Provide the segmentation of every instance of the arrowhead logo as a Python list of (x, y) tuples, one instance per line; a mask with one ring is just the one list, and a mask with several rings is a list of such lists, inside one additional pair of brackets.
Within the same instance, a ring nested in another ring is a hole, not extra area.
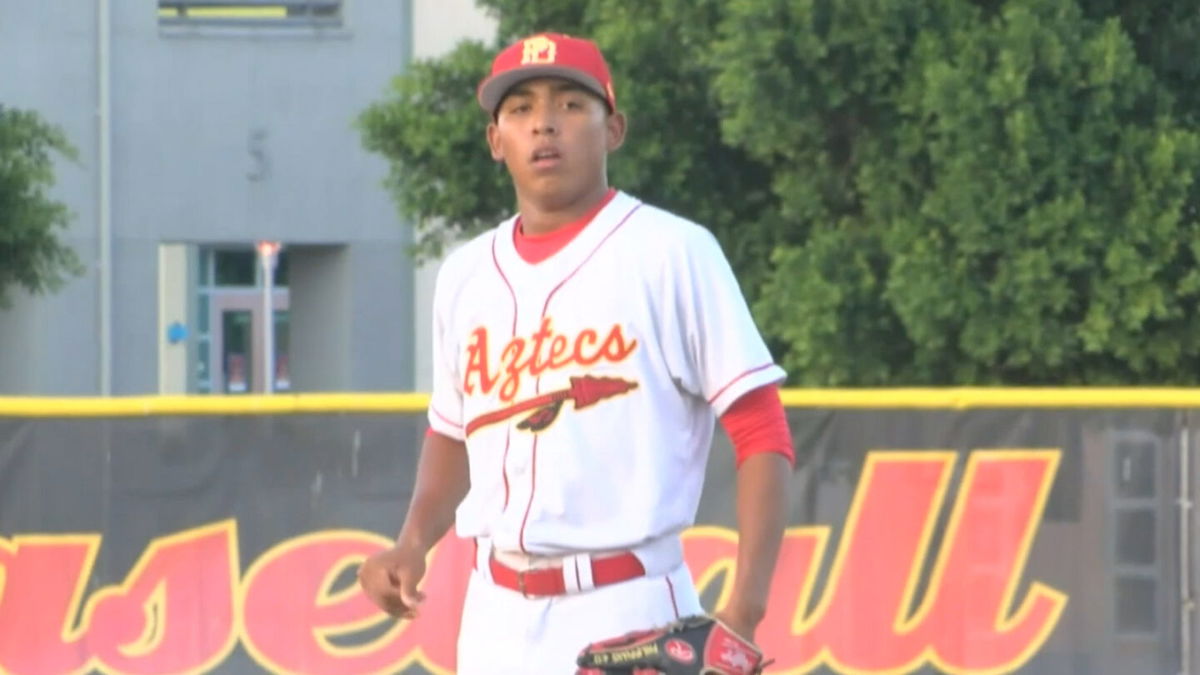
[(548, 428), (557, 418), (566, 400), (572, 401), (576, 411), (591, 406), (601, 401), (627, 392), (637, 387), (637, 383), (619, 378), (588, 376), (571, 376), (569, 387), (541, 395), (479, 416), (467, 424), (466, 431), (468, 436), (483, 427), (498, 423), (531, 410), (535, 411), (516, 425), (518, 429), (536, 433)]

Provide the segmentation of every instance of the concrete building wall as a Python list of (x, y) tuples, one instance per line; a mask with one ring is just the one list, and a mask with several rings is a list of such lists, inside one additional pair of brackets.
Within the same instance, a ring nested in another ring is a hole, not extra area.
[(33, 298), (18, 292), (10, 309), (0, 311), (0, 391), (16, 393), (47, 393), (82, 394), (95, 392), (98, 383), (97, 352), (94, 339), (97, 322), (95, 210), (97, 184), (94, 173), (96, 147), (95, 9), (90, 5), (67, 8), (64, 3), (25, 3), (14, 0), (0, 1), (0, 62), (4, 63), (4, 76), (0, 78), (0, 105), (39, 111), (45, 120), (60, 127), (81, 154), (79, 163), (60, 161), (57, 165), (57, 183), (52, 194), (67, 203), (77, 216), (62, 240), (76, 251), (88, 269), (54, 295)]
[[(0, 59), (7, 73), (0, 81), (0, 104), (35, 110), (62, 129), (81, 154), (78, 163), (60, 162), (53, 196), (69, 205), (76, 216), (64, 240), (78, 252), (87, 269), (56, 294), (30, 297), (18, 293), (11, 308), (0, 310), (0, 394), (83, 395), (102, 393), (101, 276), (111, 274), (111, 394), (143, 394), (161, 391), (160, 360), (166, 339), (159, 316), (178, 309), (162, 305), (160, 278), (179, 278), (160, 269), (160, 246), (249, 245), (260, 239), (278, 240), (300, 252), (293, 277), (293, 321), (318, 331), (306, 339), (294, 334), (297, 350), (311, 349), (312, 361), (292, 356), (293, 380), (311, 390), (401, 390), (414, 388), (414, 338), (420, 281), (406, 252), (410, 234), (381, 185), (387, 167), (382, 159), (363, 150), (353, 121), (364, 107), (380, 97), (420, 44), (424, 54), (449, 45), (453, 31), (484, 24), (470, 2), (345, 1), (341, 27), (163, 26), (149, 3), (111, 2), (109, 80), (111, 84), (111, 267), (100, 269), (100, 154), (99, 93), (101, 81), (99, 3), (28, 3), (0, 0)], [(329, 274), (302, 259), (307, 246), (339, 251), (344, 285), (322, 290), (314, 285)]]

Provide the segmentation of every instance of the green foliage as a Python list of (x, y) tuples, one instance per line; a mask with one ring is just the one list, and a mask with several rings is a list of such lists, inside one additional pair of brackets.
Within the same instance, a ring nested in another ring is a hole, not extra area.
[(733, 3), (717, 54), (729, 64), (716, 83), (727, 113), (726, 137), (770, 163), (781, 206), (808, 235), (806, 242), (777, 249), (770, 281), (757, 306), (763, 322), (787, 344), (786, 362), (798, 383), (826, 385), (955, 384), (1067, 384), (1195, 382), (1200, 377), (1195, 242), (1199, 233), (1190, 195), (1200, 156), (1197, 135), (1173, 120), (1169, 94), (1138, 58), (1118, 19), (1088, 20), (1072, 0), (1011, 0), (995, 11), (952, 0), (897, 3), (887, 0), (794, 1)]
[(1193, 0), (1156, 0), (1152, 2), (1130, 2), (1126, 0), (1078, 0), (1086, 16), (1101, 20), (1110, 17), (1118, 17), (1125, 31), (1131, 38), (1140, 62), (1150, 68), (1158, 81), (1165, 85), (1180, 104), (1176, 110), (1181, 120), (1193, 123), (1200, 119), (1200, 89), (1196, 86), (1200, 73), (1200, 15)]
[(72, 216), (66, 206), (49, 198), (45, 191), (54, 184), (54, 154), (74, 161), (77, 154), (59, 129), (46, 123), (35, 113), (0, 106), (0, 308), (10, 305), (12, 287), (21, 287), (34, 294), (58, 289), (68, 275), (78, 274), (82, 269), (76, 254), (58, 240), (59, 232), (69, 224)]
[(714, 0), (665, 0), (657, 3), (487, 0), (479, 4), (500, 13), (499, 40), (490, 46), (466, 41), (444, 58), (415, 63), (394, 81), (387, 98), (370, 106), (359, 120), (366, 147), (389, 158), (392, 170), (387, 184), (405, 218), (414, 222), (419, 259), (438, 254), (446, 242), (490, 228), (512, 213), (514, 198), (506, 171), (490, 159), (484, 138), (487, 117), (474, 102), (475, 87), (487, 72), (496, 49), (518, 37), (542, 30), (587, 36), (599, 42), (610, 62), (619, 106), (631, 116), (627, 142), (610, 160), (611, 183), (659, 206), (673, 210), (708, 226), (720, 239), (749, 292), (759, 287), (770, 250), (789, 233), (773, 216), (774, 198), (765, 168), (742, 151), (720, 141), (720, 121), (710, 86), (714, 66), (706, 60), (712, 28), (724, 3)]
[(539, 29), (586, 35), (601, 43), (613, 68), (619, 105), (631, 115), (630, 140), (611, 160), (613, 184), (709, 226), (723, 243), (770, 342), (798, 385), (1197, 383), (1200, 377), (1200, 229), (1197, 218), (1200, 137), (1192, 129), (1200, 111), (1200, 14), (1181, 0), (1143, 5), (1112, 0), (631, 0), (480, 0), (501, 19), (497, 43), (465, 43), (444, 59), (413, 65), (361, 119), (365, 144), (392, 161), (389, 185), (406, 216), (416, 221), (421, 252), (434, 253), (442, 242), (492, 226), (511, 212), (513, 197), (506, 173), (489, 159), (482, 134), (487, 119), (474, 105), (474, 89), (498, 46)]

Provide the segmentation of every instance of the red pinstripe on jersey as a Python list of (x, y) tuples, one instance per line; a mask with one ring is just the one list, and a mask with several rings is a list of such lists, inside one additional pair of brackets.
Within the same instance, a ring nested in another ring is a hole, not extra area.
[[(519, 305), (513, 288), (499, 263), (496, 252), (496, 235), (493, 235), (491, 251), (494, 266), (509, 292), (513, 305), (513, 318), (510, 337), (515, 338), (517, 331)], [(507, 473), (507, 460), (511, 439), (511, 426), (506, 431), (505, 448), (502, 455), (502, 480), (504, 487), (504, 499), (502, 511), (506, 511), (510, 497), (510, 482)]]
[(510, 337), (515, 338), (517, 332), (519, 305), (515, 292), (509, 280), (505, 274), (499, 262), (496, 251), (496, 243), (497, 235), (493, 235), (491, 249), (492, 258), (494, 266), (509, 292), (513, 305), (513, 319)]
[(775, 365), (772, 361), (767, 363), (750, 369), (740, 374), (716, 392), (713, 396), (707, 400), (710, 405), (714, 402), (728, 389), (741, 380), (753, 374), (772, 367)]
[(462, 425), (455, 422), (435, 408), (431, 403), (430, 408), (438, 418), (448, 425), (453, 427), (457, 429), (463, 429)]
[(561, 289), (586, 263), (590, 261), (592, 257), (609, 239), (614, 234), (624, 226), (632, 215), (643, 205), (638, 202), (622, 219), (617, 225), (598, 242), (596, 246), (585, 258), (582, 262), (551, 290), (547, 297), (542, 310), (542, 317), (545, 317), (551, 300), (557, 291)]
[(674, 587), (669, 575), (663, 578), (665, 578), (668, 588), (674, 614), (676, 619), (680, 619), (680, 615), (676, 598), (676, 595)]
[[(637, 203), (621, 220), (615, 227), (603, 237), (574, 270), (573, 270), (550, 291), (543, 306), (542, 318), (545, 318), (551, 300), (557, 291), (561, 289), (582, 267), (588, 263), (599, 249), (619, 230), (625, 225), (633, 214), (641, 207), (641, 203)], [(519, 541), (521, 550), (525, 552), (525, 531), (536, 490), (537, 444), (538, 437), (534, 435), (531, 462), (530, 494), (525, 513), (519, 532)], [(535, 382), (535, 387), (540, 387), (540, 375)]]
[(533, 440), (530, 476), (530, 497), (528, 501), (519, 532), (519, 546), (522, 552), (528, 553), (525, 546), (525, 532), (526, 526), (531, 509), (533, 498), (536, 488), (538, 436), (534, 435)]

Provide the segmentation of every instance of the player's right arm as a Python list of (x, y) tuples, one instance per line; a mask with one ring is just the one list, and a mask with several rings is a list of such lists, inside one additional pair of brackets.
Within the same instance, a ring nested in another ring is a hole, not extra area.
[(440, 269), (434, 291), (432, 325), (432, 390), (427, 414), (430, 431), (425, 436), (418, 461), (414, 489), (406, 517), (393, 547), (369, 557), (359, 569), (360, 586), (374, 603), (394, 617), (413, 618), (424, 596), (417, 588), (426, 572), (426, 555), (454, 524), (456, 510), (468, 493), (470, 478), (463, 420), (463, 393), (457, 357), (459, 350), (453, 321), (466, 270), (474, 269), (473, 251), (480, 248), (470, 244), (449, 256)]
[(454, 522), (455, 510), (467, 493), (469, 486), (469, 476), (465, 443), (438, 433), (428, 433), (424, 439), (418, 463), (414, 491), (405, 520), (393, 547), (373, 555), (360, 567), (358, 575), (360, 584), (367, 596), (379, 607), (394, 617), (410, 618), (416, 615), (417, 609), (424, 597), (417, 587), (426, 572), (426, 556), (435, 544), (447, 533)]

